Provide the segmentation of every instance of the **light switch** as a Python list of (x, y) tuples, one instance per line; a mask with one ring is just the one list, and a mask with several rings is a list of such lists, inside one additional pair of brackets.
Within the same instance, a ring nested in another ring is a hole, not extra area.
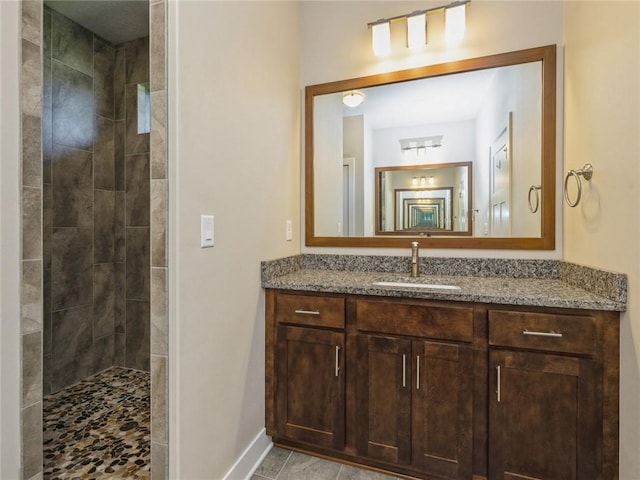
[(292, 220), (287, 220), (286, 223), (286, 241), (291, 241), (293, 238), (293, 225)]
[(214, 246), (214, 215), (201, 215), (201, 248), (212, 247)]

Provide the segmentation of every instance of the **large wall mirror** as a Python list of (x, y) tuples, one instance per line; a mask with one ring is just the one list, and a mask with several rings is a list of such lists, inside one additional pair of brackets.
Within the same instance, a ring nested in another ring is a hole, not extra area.
[(556, 47), (552, 45), (525, 50), (310, 86), (305, 90), (305, 186), (306, 208), (305, 237), (307, 246), (407, 247), (409, 238), (419, 241), (422, 247), (445, 248), (555, 249), (555, 215)]

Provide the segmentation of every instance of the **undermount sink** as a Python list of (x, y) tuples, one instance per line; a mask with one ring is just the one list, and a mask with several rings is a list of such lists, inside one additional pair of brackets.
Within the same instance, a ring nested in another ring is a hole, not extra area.
[(373, 285), (386, 287), (405, 288), (435, 289), (438, 290), (460, 290), (460, 287), (455, 285), (435, 283), (427, 283), (396, 281), (380, 281), (372, 283)]

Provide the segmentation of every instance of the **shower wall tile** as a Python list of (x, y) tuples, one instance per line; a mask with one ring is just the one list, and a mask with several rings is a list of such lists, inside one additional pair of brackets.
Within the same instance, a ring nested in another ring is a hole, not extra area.
[(133, 368), (146, 371), (150, 371), (150, 344), (149, 311), (150, 305), (148, 301), (127, 300), (126, 305), (126, 334), (125, 357), (125, 366), (128, 368)]
[(115, 52), (114, 75), (114, 116), (115, 120), (124, 120), (125, 116), (125, 97), (124, 93), (125, 89), (125, 49), (123, 46), (116, 48)]
[(152, 92), (163, 90), (165, 87), (165, 67), (166, 63), (165, 52), (165, 40), (164, 36), (165, 24), (165, 4), (162, 2), (150, 6), (150, 35), (149, 39), (150, 59), (154, 59), (150, 63), (150, 87)]
[(112, 336), (115, 332), (115, 298), (116, 294), (115, 290), (116, 282), (115, 265), (111, 263), (94, 265), (93, 272), (93, 338), (94, 342), (103, 337), (108, 336)]
[(98, 116), (95, 119), (95, 133), (93, 149), (94, 173), (94, 189), (114, 190), (114, 124), (113, 120)]
[(51, 269), (51, 246), (52, 240), (51, 238), (53, 226), (53, 192), (52, 185), (45, 183), (42, 189), (42, 244), (43, 266), (44, 269)]
[(120, 262), (114, 264), (114, 297), (114, 328), (116, 334), (126, 334), (126, 318), (125, 295), (125, 264)]
[(166, 106), (166, 96), (165, 92), (151, 92), (151, 129), (150, 144), (151, 166), (151, 179), (163, 179), (167, 178), (166, 165), (166, 117), (167, 113)]
[(150, 217), (151, 223), (151, 265), (155, 267), (167, 267), (167, 250), (166, 246), (167, 242), (167, 234), (168, 190), (168, 184), (167, 180), (151, 180), (151, 213)]
[(42, 118), (28, 115), (22, 115), (22, 181), (24, 186), (40, 187), (42, 182), (42, 164), (41, 159), (42, 137), (42, 132), (41, 128)]
[(53, 227), (91, 227), (93, 218), (92, 206), (93, 202), (92, 159), (91, 152), (84, 151), (57, 145), (54, 145), (53, 158)]
[(168, 423), (166, 415), (166, 399), (168, 395), (167, 374), (167, 357), (159, 355), (152, 355), (151, 360), (151, 437), (152, 441), (163, 443), (168, 443)]
[(96, 340), (94, 340), (93, 347), (93, 373), (97, 373), (107, 369), (114, 365), (114, 343), (115, 339), (113, 334)]
[(149, 133), (138, 134), (137, 89), (137, 84), (127, 84), (125, 88), (126, 117), (125, 132), (125, 155), (149, 152), (149, 141), (150, 137)]
[(125, 43), (125, 84), (136, 84), (149, 81), (149, 38), (145, 37)]
[(114, 352), (113, 365), (118, 366), (125, 367), (125, 334), (114, 334)]
[(42, 373), (42, 331), (22, 335), (22, 406), (25, 407), (38, 402), (42, 397), (42, 388), (43, 384)]
[(115, 192), (103, 190), (94, 190), (94, 263), (114, 262), (115, 224)]
[(52, 12), (45, 6), (43, 11), (42, 36), (43, 55), (47, 58), (51, 59), (52, 51)]
[(53, 11), (52, 16), (52, 57), (74, 69), (89, 76), (93, 76), (93, 34), (88, 30), (67, 18)]
[(125, 192), (116, 191), (115, 194), (114, 221), (114, 258), (116, 262), (124, 262), (126, 257), (125, 223)]
[(21, 76), (21, 106), (23, 114), (39, 117), (42, 115), (42, 71), (40, 47), (36, 44), (23, 39), (21, 44), (22, 48), (21, 53), (22, 57)]
[(51, 290), (52, 278), (50, 269), (45, 269), (43, 273), (43, 355), (50, 355), (51, 351), (51, 327), (52, 329), (51, 320)]
[(91, 323), (92, 311), (91, 304), (80, 307), (54, 312), (52, 316), (52, 388), (54, 392), (73, 384), (91, 375), (93, 368), (92, 338), (92, 327)]
[(114, 120), (114, 63), (115, 55), (114, 48), (99, 39), (94, 37), (94, 62), (93, 67), (94, 89), (94, 93), (96, 105), (96, 114)]
[(61, 310), (80, 305), (91, 305), (93, 277), (92, 272), (92, 228), (53, 228), (52, 255), (52, 306), (53, 311)]
[(166, 268), (161, 268), (153, 267), (151, 270), (151, 305), (150, 309), (151, 323), (151, 353), (155, 355), (168, 355), (168, 293), (167, 272)]
[(42, 266), (41, 260), (26, 260), (22, 262), (22, 278), (21, 301), (21, 328), (22, 334), (26, 334), (42, 330), (43, 305)]
[(22, 474), (24, 479), (30, 479), (42, 471), (43, 459), (42, 447), (43, 437), (42, 406), (42, 401), (21, 409), (22, 421)]
[(21, 32), (22, 38), (24, 38), (35, 44), (40, 45), (40, 27), (42, 16), (42, 5), (40, 1), (32, 0), (23, 0), (21, 4), (22, 6), (22, 28)]
[(52, 95), (53, 143), (90, 151), (93, 149), (94, 119), (93, 82), (91, 77), (55, 60), (52, 65)]
[(48, 395), (52, 393), (51, 382), (51, 356), (52, 355), (48, 354), (43, 356), (43, 395)]
[(131, 299), (149, 301), (150, 295), (150, 263), (149, 250), (150, 246), (149, 237), (149, 227), (126, 227), (126, 296), (127, 300)]
[(52, 118), (52, 62), (50, 57), (45, 56), (43, 59), (43, 97), (42, 137), (42, 176), (44, 184), (50, 184), (52, 180), (51, 177), (51, 163), (53, 143)]
[(23, 259), (42, 259), (42, 220), (41, 216), (42, 202), (42, 189), (33, 187), (24, 187), (22, 191), (22, 223), (23, 227), (22, 250)]
[(126, 199), (126, 205), (125, 209), (126, 215), (126, 226), (150, 226), (150, 201), (149, 154), (141, 154), (139, 155), (129, 155), (125, 157)]
[[(154, 479), (167, 479), (169, 470), (168, 467), (168, 445), (152, 441), (151, 444), (151, 471)], [(152, 409), (153, 407), (153, 401), (152, 403)]]
[(124, 151), (125, 145), (124, 146), (125, 138), (125, 120), (117, 120), (114, 124), (114, 164), (115, 186), (116, 191), (125, 191), (125, 155)]

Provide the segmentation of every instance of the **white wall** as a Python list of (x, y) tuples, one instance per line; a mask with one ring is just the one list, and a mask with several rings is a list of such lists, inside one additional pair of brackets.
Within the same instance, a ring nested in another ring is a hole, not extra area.
[(0, 479), (20, 479), (20, 325), (19, 298), (20, 220), (19, 187), (21, 183), (19, 168), (20, 119), (19, 110), (19, 43), (20, 7), (17, 1), (0, 1), (0, 106), (0, 200), (0, 406)]
[[(314, 162), (314, 178), (316, 179), (314, 191), (314, 204), (317, 212), (315, 226), (315, 236), (338, 236), (338, 223), (342, 224), (343, 210), (342, 188), (343, 168), (343, 133), (342, 100), (340, 94), (320, 95), (315, 102), (314, 117), (314, 149), (317, 161)], [(339, 185), (340, 189), (332, 190), (331, 185)]]
[(629, 284), (628, 311), (623, 314), (621, 324), (621, 356), (620, 479), (640, 479), (640, 411), (638, 404), (640, 385), (640, 211), (640, 2), (597, 1), (593, 2), (565, 2), (565, 126), (565, 170), (581, 168), (587, 161), (593, 164), (594, 174), (590, 184), (584, 183), (582, 201), (576, 208), (565, 207), (565, 260), (628, 274)]
[[(299, 253), (300, 238), (296, 235), (291, 243), (285, 241), (285, 221), (292, 218), (296, 234), (300, 219), (299, 205), (300, 153), (299, 4), (295, 2), (171, 1), (168, 21), (170, 66), (170, 257), (170, 461), (171, 477), (191, 480), (222, 479), (264, 426), (264, 301), (260, 283), (260, 261)], [(215, 248), (199, 249), (199, 214), (215, 214)]]
[[(475, 0), (467, 8), (467, 27), (464, 41), (459, 46), (451, 47), (444, 44), (444, 17), (436, 15), (429, 17), (428, 38), (429, 45), (416, 54), (401, 46), (405, 44), (403, 22), (392, 25), (392, 55), (386, 58), (379, 58), (372, 55), (370, 34), (367, 23), (383, 17), (388, 17), (443, 4), (436, 1), (369, 1), (347, 2), (302, 1), (302, 85), (309, 85), (443, 62), (456, 59), (468, 58), (552, 44), (562, 45), (563, 11), (562, 1), (509, 1)], [(428, 254), (435, 256), (470, 256), (544, 258), (562, 258), (561, 197), (557, 194), (558, 212), (556, 226), (557, 247), (556, 251), (430, 250)], [(303, 252), (332, 253), (407, 254), (409, 249), (371, 249), (303, 247)], [(562, 69), (558, 68), (558, 147), (557, 152), (558, 178), (562, 169)], [(558, 49), (558, 65), (563, 66), (562, 48)], [(560, 193), (560, 179), (556, 190)], [(301, 200), (304, 205), (304, 191)]]

